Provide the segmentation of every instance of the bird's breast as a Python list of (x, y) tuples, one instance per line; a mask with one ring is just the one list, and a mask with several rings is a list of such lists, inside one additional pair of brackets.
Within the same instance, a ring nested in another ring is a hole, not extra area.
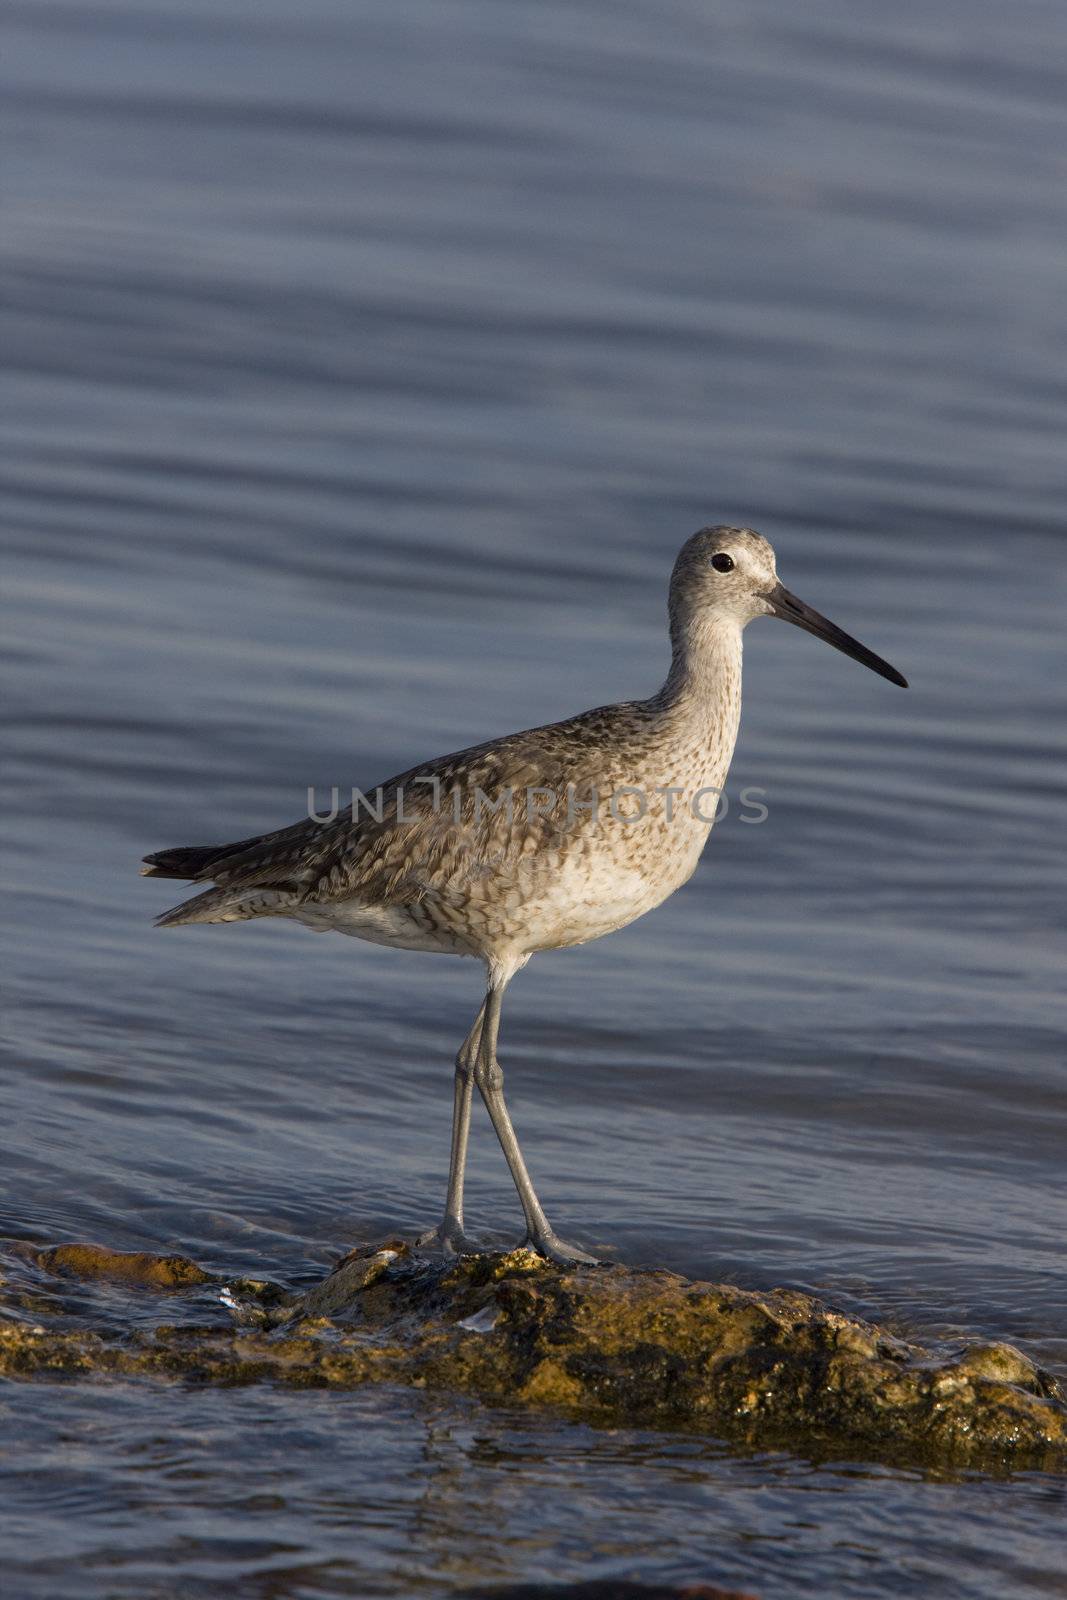
[(625, 926), (661, 903), (693, 874), (713, 819), (715, 797), (710, 797), (707, 819), (682, 804), (648, 806), (642, 788), (635, 784), (631, 793), (614, 792), (614, 804), (604, 809), (604, 814), (563, 838), (553, 850), (540, 852), (534, 860), (519, 858), (511, 875), (501, 874), (485, 883), (482, 912), (491, 940), (527, 952), (584, 943)]

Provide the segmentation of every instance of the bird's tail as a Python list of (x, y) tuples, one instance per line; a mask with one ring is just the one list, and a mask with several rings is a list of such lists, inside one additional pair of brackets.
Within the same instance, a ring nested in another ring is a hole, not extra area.
[(147, 876), (185, 879), (202, 883), (216, 882), (214, 886), (161, 914), (156, 926), (171, 927), (187, 924), (241, 921), (263, 916), (280, 915), (299, 902), (307, 887), (308, 874), (294, 864), (294, 854), (308, 836), (313, 824), (305, 821), (277, 831), (222, 845), (167, 848), (144, 857), (141, 872)]
[(209, 869), (219, 865), (229, 857), (237, 855), (259, 843), (261, 835), (249, 839), (221, 846), (168, 848), (149, 855), (144, 858), (141, 868), (141, 875), (192, 880), (205, 875), (211, 876)]
[(273, 915), (283, 915), (287, 909), (299, 901), (300, 896), (298, 890), (263, 886), (246, 886), (242, 888), (212, 888), (166, 911), (156, 919), (156, 927), (172, 927), (194, 924), (235, 922)]

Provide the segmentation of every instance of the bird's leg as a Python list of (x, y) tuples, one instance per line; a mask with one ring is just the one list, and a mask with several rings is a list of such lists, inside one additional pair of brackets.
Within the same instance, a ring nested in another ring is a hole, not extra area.
[(474, 1080), (482, 1097), (505, 1156), (522, 1205), (527, 1227), (527, 1241), (537, 1252), (562, 1265), (596, 1264), (596, 1258), (558, 1238), (548, 1221), (531, 1182), (503, 1096), (503, 1074), (496, 1057), (503, 987), (490, 987), (483, 1010), (482, 1023), (474, 1067)]
[(473, 1025), (456, 1056), (454, 1082), (454, 1100), (449, 1175), (444, 1217), (439, 1228), (418, 1239), (419, 1245), (436, 1247), (447, 1254), (465, 1254), (473, 1251), (463, 1232), (463, 1191), (476, 1058), (486, 1007), (484, 1000)]

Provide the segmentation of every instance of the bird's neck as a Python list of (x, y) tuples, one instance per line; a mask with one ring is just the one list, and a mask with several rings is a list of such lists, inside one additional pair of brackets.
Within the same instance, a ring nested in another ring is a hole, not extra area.
[(703, 781), (722, 786), (736, 741), (740, 718), (742, 683), (742, 628), (735, 618), (706, 616), (671, 618), (672, 662), (665, 684), (648, 704), (676, 741), (699, 755)]

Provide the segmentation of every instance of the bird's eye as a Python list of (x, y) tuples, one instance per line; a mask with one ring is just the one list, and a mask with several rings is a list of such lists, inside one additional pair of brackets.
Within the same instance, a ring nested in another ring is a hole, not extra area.
[(731, 572), (735, 566), (735, 562), (731, 556), (723, 552), (718, 552), (713, 555), (710, 560), (711, 566), (717, 571), (721, 573)]

